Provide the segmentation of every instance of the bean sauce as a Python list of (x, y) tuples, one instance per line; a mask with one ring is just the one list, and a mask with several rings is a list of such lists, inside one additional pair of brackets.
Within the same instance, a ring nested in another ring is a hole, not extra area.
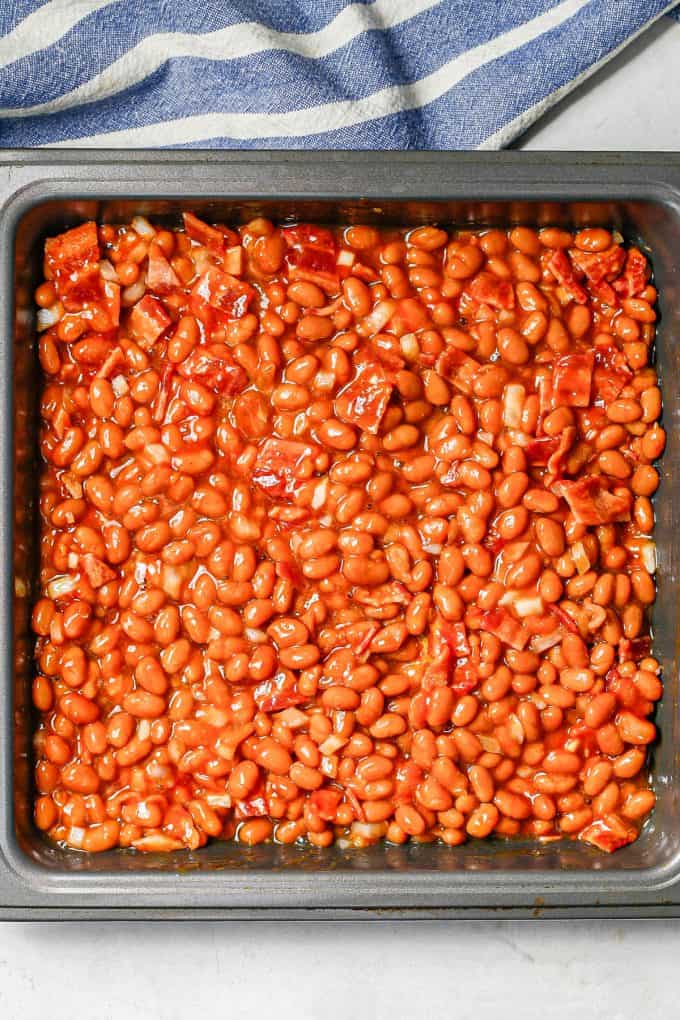
[(609, 852), (634, 840), (655, 801), (644, 766), (657, 729), (650, 718), (663, 689), (650, 641), (649, 612), (655, 597), (654, 495), (665, 438), (657, 376), (652, 363), (656, 294), (645, 255), (605, 228), (450, 231), (427, 225), (407, 231), (276, 224), (258, 218), (235, 230), (185, 213), (182, 229), (167, 230), (138, 217), (125, 227), (84, 223), (45, 243), (44, 281), (36, 291), (42, 369), (41, 590), (32, 615), (36, 641), (35, 822), (51, 839), (80, 851), (197, 849), (212, 839), (365, 846), (380, 840), (460, 844), (472, 837), (577, 838)]

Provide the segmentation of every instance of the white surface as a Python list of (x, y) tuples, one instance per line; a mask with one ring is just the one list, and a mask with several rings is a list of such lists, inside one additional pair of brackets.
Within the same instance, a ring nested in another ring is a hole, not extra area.
[[(676, 971), (680, 950), (680, 922), (575, 922), (358, 924), (52, 925), (0, 924), (0, 1019), (5, 1020), (73, 1020), (80, 1017), (108, 1020), (191, 1020), (203, 1016), (256, 1020), (395, 1020), (444, 1016), (462, 1020), (516, 1020), (582, 1020), (638, 1020), (647, 1016), (678, 1016)], [(526, 148), (680, 149), (680, 26), (666, 20), (554, 112), (521, 143)]]

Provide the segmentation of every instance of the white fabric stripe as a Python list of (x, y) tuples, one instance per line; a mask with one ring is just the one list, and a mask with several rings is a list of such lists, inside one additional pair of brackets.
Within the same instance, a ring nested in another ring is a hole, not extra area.
[(605, 55), (597, 62), (585, 69), (582, 73), (542, 99), (509, 122), (496, 132), (490, 135), (477, 146), (477, 150), (496, 150), (507, 147), (550, 109), (620, 53), (652, 25), (677, 5), (679, 0), (672, 0), (664, 9), (640, 27), (635, 33), (628, 37), (617, 47)]
[(94, 77), (70, 92), (47, 102), (24, 108), (0, 108), (0, 117), (9, 118), (51, 114), (114, 95), (137, 84), (155, 72), (169, 59), (186, 57), (225, 61), (230, 59), (247, 57), (270, 50), (283, 50), (306, 58), (319, 59), (344, 46), (357, 36), (371, 29), (384, 31), (440, 4), (442, 0), (375, 0), (374, 4), (353, 4), (345, 8), (324, 28), (312, 33), (285, 33), (272, 30), (257, 22), (242, 23), (206, 34), (166, 33), (149, 36)]
[(120, 0), (53, 0), (33, 11), (19, 23), (6, 35), (0, 38), (0, 69), (30, 54), (51, 46), (61, 38), (80, 21), (88, 15)]
[(219, 113), (194, 116), (49, 144), (43, 147), (69, 147), (136, 148), (178, 145), (220, 137), (242, 139), (257, 138), (302, 137), (329, 132), (385, 116), (421, 107), (439, 98), (467, 75), (558, 26), (587, 6), (589, 0), (564, 0), (560, 4), (539, 16), (459, 56), (424, 78), (409, 85), (387, 87), (359, 101), (339, 101), (282, 113)]

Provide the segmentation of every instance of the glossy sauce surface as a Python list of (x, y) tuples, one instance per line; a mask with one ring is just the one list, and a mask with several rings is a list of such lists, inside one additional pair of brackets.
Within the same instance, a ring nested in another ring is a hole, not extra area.
[(37, 290), (42, 368), (41, 595), (32, 614), (37, 643), (36, 824), (53, 839), (89, 852), (121, 846), (150, 851), (197, 848), (214, 838), (328, 845), (440, 840), (452, 846), (483, 836), (577, 837), (608, 851), (632, 841), (655, 801), (645, 774), (646, 750), (657, 734), (650, 716), (663, 691), (649, 636), (648, 611), (655, 597), (652, 504), (665, 437), (652, 354), (656, 295), (645, 256), (601, 228), (450, 232), (432, 226), (382, 233), (371, 227), (278, 226), (260, 219), (235, 230), (185, 214), (183, 229), (171, 232), (139, 218), (123, 228), (86, 223), (45, 243), (45, 283)]

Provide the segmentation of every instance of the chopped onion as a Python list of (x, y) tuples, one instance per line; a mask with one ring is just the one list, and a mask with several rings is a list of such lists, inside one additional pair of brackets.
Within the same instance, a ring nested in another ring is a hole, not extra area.
[(78, 580), (72, 574), (63, 574), (52, 579), (47, 586), (47, 594), (52, 600), (57, 600), (70, 594), (77, 588)]
[(37, 313), (37, 329), (41, 332), (50, 328), (59, 322), (63, 315), (63, 307), (59, 301), (53, 305), (47, 308), (40, 308)]
[(73, 552), (69, 552), (67, 556), (67, 564), (69, 568), (74, 570), (78, 568), (79, 562), (79, 558), (77, 553)]
[(279, 713), (277, 717), (287, 728), (294, 730), (302, 728), (308, 724), (309, 720), (306, 713), (295, 707), (290, 707)]
[(582, 542), (575, 542), (571, 548), (571, 558), (580, 576), (586, 573), (590, 570), (590, 562), (585, 547)]
[(558, 627), (557, 629), (548, 634), (543, 635), (539, 634), (535, 634), (532, 638), (530, 644), (531, 650), (539, 653), (545, 651), (561, 642), (563, 635), (562, 627)]
[(357, 836), (368, 840), (381, 838), (387, 832), (387, 824), (384, 822), (373, 823), (354, 821), (351, 826), (351, 832), (352, 836)]
[(339, 734), (331, 734), (319, 745), (319, 749), (322, 755), (332, 755), (343, 747), (348, 743), (348, 738), (340, 736)]
[(338, 757), (334, 755), (335, 756), (322, 756), (320, 764), (320, 772), (329, 778), (336, 778), (338, 770)]
[(507, 428), (520, 428), (526, 393), (525, 387), (517, 383), (510, 383), (505, 388), (503, 398), (503, 421)]
[(267, 639), (267, 635), (263, 630), (255, 628), (245, 628), (244, 633), (247, 640), (254, 644), (266, 643)]
[(640, 544), (640, 558), (645, 569), (650, 574), (654, 574), (657, 569), (657, 565), (656, 546), (654, 542), (650, 540), (643, 540)]
[(336, 264), (340, 266), (346, 266), (351, 267), (354, 263), (356, 259), (355, 253), (346, 249), (341, 249), (338, 254), (336, 261)]
[(112, 388), (116, 397), (120, 397), (124, 395), (129, 391), (129, 387), (125, 377), (121, 375), (116, 375), (111, 381)]
[(334, 373), (323, 371), (318, 371), (314, 378), (314, 387), (319, 390), (324, 391), (329, 391), (333, 389), (336, 381)]
[(420, 349), (416, 335), (413, 333), (405, 333), (400, 339), (400, 346), (402, 353), (407, 360), (412, 361), (416, 361), (420, 355)]
[(240, 276), (243, 271), (243, 247), (239, 245), (228, 248), (225, 252), (223, 260), (224, 271), (229, 274), (235, 276)]
[(222, 808), (227, 809), (232, 806), (232, 799), (230, 795), (226, 793), (210, 793), (204, 794), (204, 798), (209, 805), (214, 808)]
[(542, 614), (544, 607), (542, 598), (537, 595), (532, 596), (524, 596), (516, 597), (513, 605), (515, 611), (519, 617)]
[(426, 553), (434, 555), (439, 555), (443, 548), (442, 544), (436, 543), (423, 543), (422, 546), (423, 549)]
[(144, 296), (146, 289), (146, 282), (141, 276), (135, 283), (125, 288), (121, 292), (121, 305), (128, 307), (138, 302)]
[(84, 838), (86, 831), (84, 827), (74, 827), (69, 830), (66, 841), (71, 848), (82, 849)]
[(518, 429), (508, 429), (508, 437), (513, 445), (521, 447), (525, 447), (529, 445), (532, 440), (532, 437)]
[(512, 737), (516, 742), (520, 744), (524, 743), (525, 737), (524, 729), (519, 718), (515, 713), (511, 713), (508, 717), (507, 721), (509, 730)]
[(141, 216), (135, 216), (131, 222), (132, 229), (139, 235), (142, 237), (150, 238), (155, 236), (156, 230), (146, 218)]
[(364, 336), (373, 335), (379, 333), (392, 317), (395, 313), (397, 309), (397, 304), (395, 300), (391, 299), (386, 299), (378, 302), (370, 313), (361, 322), (361, 331)]
[(328, 488), (329, 482), (328, 477), (325, 477), (315, 486), (310, 506), (314, 510), (319, 510), (325, 503), (328, 496)]
[(147, 572), (147, 563), (143, 561), (138, 561), (135, 563), (134, 574), (135, 581), (138, 586), (144, 586)]
[(119, 278), (116, 270), (112, 263), (107, 259), (100, 260), (99, 269), (102, 279), (111, 282), (119, 283)]
[(82, 484), (78, 477), (69, 472), (65, 472), (61, 478), (62, 483), (72, 498), (77, 499), (81, 499), (83, 492)]
[(161, 569), (160, 586), (166, 595), (173, 599), (179, 599), (182, 589), (184, 581), (183, 574), (175, 567), (164, 563)]

